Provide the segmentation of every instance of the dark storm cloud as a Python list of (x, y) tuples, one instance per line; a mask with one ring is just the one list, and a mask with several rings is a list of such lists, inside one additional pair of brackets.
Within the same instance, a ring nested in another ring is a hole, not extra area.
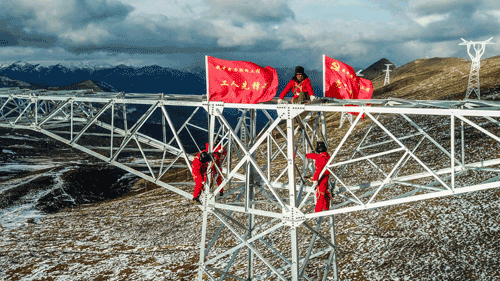
[[(225, 50), (230, 52), (235, 50), (241, 42), (230, 39), (239, 31), (227, 30), (223, 23), (216, 27), (211, 21), (219, 16), (219, 8), (231, 14), (235, 21), (240, 23), (240, 27), (248, 23), (248, 18), (262, 23), (279, 21), (285, 18), (293, 17), (293, 13), (287, 5), (281, 2), (256, 5), (255, 2), (223, 5), (227, 8), (218, 7), (219, 3), (214, 2), (215, 7), (210, 11), (208, 18), (197, 19), (173, 20), (161, 15), (148, 16), (138, 15), (127, 17), (133, 11), (132, 7), (117, 1), (65, 0), (38, 1), (32, 0), (23, 0), (19, 2), (9, 0), (0, 2), (0, 27), (3, 32), (0, 38), (0, 46), (27, 46), (48, 48), (56, 46), (66, 48), (71, 52), (80, 53), (87, 53), (97, 51), (104, 51), (133, 54), (155, 54), (185, 52), (205, 52), (210, 49), (216, 52)], [(257, 35), (254, 41), (254, 45), (260, 41)], [(224, 42), (223, 48), (219, 42), (222, 37)]]
[(500, 27), (499, 21), (493, 16), (489, 14), (487, 9), (482, 6), (482, 2), (474, 1), (463, 1), (435, 1), (425, 4), (421, 4), (413, 8), (410, 12), (418, 17), (431, 17), (435, 15), (442, 15), (444, 19), (429, 23), (423, 27), (421, 32), (414, 34), (422, 38), (421, 41), (431, 42), (435, 42), (452, 40), (456, 40), (462, 37), (470, 39), (466, 40), (484, 40), (484, 37), (490, 37), (497, 34)]
[(129, 44), (115, 43), (108, 44), (99, 46), (93, 46), (69, 47), (68, 51), (76, 53), (90, 53), (100, 51), (115, 53), (138, 54), (163, 54), (184, 53), (211, 52), (229, 52), (239, 50), (235, 47), (231, 48), (214, 47), (214, 45), (205, 45), (205, 46), (197, 44), (180, 44), (169, 46), (155, 47), (147, 46), (149, 47), (135, 46)]
[(18, 46), (25, 47), (30, 46), (37, 47), (46, 48), (54, 46), (55, 42), (57, 41), (57, 37), (45, 34), (29, 33), (15, 26), (12, 28), (6, 28), (7, 24), (0, 19), (0, 47), (5, 46)]
[(474, 0), (445, 0), (441, 1), (412, 1), (410, 4), (410, 12), (418, 16), (425, 16), (437, 14), (442, 14), (450, 12), (457, 13), (470, 16), (475, 12), (480, 5), (481, 2)]
[(116, 1), (106, 1), (84, 0), (77, 0), (75, 7), (76, 14), (71, 14), (71, 18), (67, 20), (75, 24), (85, 24), (91, 22), (97, 21), (112, 20), (123, 20), (129, 13), (133, 11), (132, 7)]
[(116, 1), (88, 0), (57, 0), (47, 1), (25, 0), (21, 1), (3, 0), (0, 3), (0, 28), (2, 37), (0, 46), (29, 46), (45, 48), (56, 46), (60, 38), (66, 33), (86, 27), (91, 23), (113, 22), (122, 21), (133, 9), (132, 7)]
[(210, 0), (207, 1), (210, 6), (214, 15), (220, 16), (221, 14), (229, 17), (236, 22), (248, 21), (261, 24), (270, 23), (278, 23), (290, 19), (294, 19), (295, 15), (289, 6), (285, 1), (265, 1), (261, 0), (245, 1)]

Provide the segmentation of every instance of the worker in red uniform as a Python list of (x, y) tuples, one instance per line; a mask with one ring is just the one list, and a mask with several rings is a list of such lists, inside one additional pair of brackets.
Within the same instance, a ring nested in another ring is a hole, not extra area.
[[(212, 173), (215, 178), (216, 173), (217, 174), (216, 181), (218, 187), (222, 182), (222, 176), (220, 172), (222, 172), (221, 168), (222, 158), (226, 156), (227, 154), (226, 150), (222, 147), (222, 144), (218, 138), (215, 142), (216, 146), (217, 145), (213, 150), (212, 156), (213, 156), (214, 161), (212, 169)], [(209, 143), (206, 143), (206, 150), (208, 153), (209, 149)], [(222, 188), (219, 193), (220, 196), (223, 196), (223, 188)]]
[(289, 91), (292, 91), (293, 95), (292, 99), (292, 103), (296, 103), (298, 104), (309, 101), (313, 101), (316, 97), (315, 96), (312, 88), (310, 79), (308, 77), (304, 72), (304, 68), (301, 66), (297, 66), (295, 69), (295, 74), (289, 82), (281, 93), (278, 102), (279, 104), (284, 103), (283, 99)]
[(324, 210), (329, 210), (329, 204), (331, 196), (328, 189), (328, 180), (330, 173), (327, 168), (319, 180), (319, 176), (321, 172), (327, 163), (330, 157), (325, 146), (324, 142), (318, 142), (317, 144), (316, 153), (310, 153), (306, 154), (306, 158), (315, 160), (315, 167), (316, 169), (312, 179), (316, 192), (317, 204), (316, 202), (315, 212), (320, 212)]
[(195, 186), (193, 194), (193, 198), (192, 200), (201, 204), (199, 197), (204, 188), (205, 183), (207, 179), (207, 170), (208, 164), (211, 160), (209, 153), (204, 150), (197, 155), (193, 161), (192, 166), (192, 174), (195, 182)]

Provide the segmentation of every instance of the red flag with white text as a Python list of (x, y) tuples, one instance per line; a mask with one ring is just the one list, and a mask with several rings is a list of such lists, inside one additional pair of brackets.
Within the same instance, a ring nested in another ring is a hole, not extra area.
[(229, 61), (207, 56), (208, 86), (209, 101), (220, 101), (228, 103), (245, 103), (254, 104), (271, 100), (275, 97), (279, 83), (277, 73), (275, 69), (268, 66), (264, 68), (252, 62), (240, 61)]

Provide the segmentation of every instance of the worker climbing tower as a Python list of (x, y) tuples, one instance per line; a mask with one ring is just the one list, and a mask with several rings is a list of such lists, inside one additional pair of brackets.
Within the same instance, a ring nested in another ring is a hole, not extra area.
[[(480, 58), (484, 53), (486, 44), (495, 44), (490, 42), (493, 38), (492, 36), (490, 39), (483, 41), (478, 42), (468, 41), (462, 38), (463, 42), (458, 45), (466, 45), (468, 53), (472, 61), (467, 90), (465, 95), (465, 99), (467, 99), (473, 90), (478, 98), (479, 100), (480, 98), (479, 76), (480, 64)], [(471, 54), (471, 45), (475, 51), (475, 55)]]

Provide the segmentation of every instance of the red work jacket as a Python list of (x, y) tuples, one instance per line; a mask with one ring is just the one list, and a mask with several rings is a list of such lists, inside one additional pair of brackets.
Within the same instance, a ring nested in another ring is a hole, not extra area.
[(293, 100), (298, 97), (298, 93), (300, 92), (304, 92), (308, 94), (310, 96), (314, 96), (314, 93), (309, 78), (305, 78), (302, 82), (299, 83), (292, 79), (289, 82), (285, 88), (281, 93), (280, 95), (280, 99), (283, 99), (289, 91), (292, 91), (293, 95), (294, 95), (292, 99)]
[(206, 163), (202, 163), (199, 159), (201, 152), (194, 158), (192, 165), (192, 174), (195, 181), (199, 180), (204, 181), (206, 181), (206, 176), (208, 164), (208, 162)]
[[(306, 158), (315, 160), (315, 167), (316, 169), (312, 180), (314, 181), (318, 181), (319, 176), (321, 172), (327, 163), (330, 157), (330, 156), (327, 152), (324, 152), (320, 153), (310, 153), (306, 154)], [(325, 170), (324, 174), (323, 175), (325, 176), (330, 174), (329, 170)]]

